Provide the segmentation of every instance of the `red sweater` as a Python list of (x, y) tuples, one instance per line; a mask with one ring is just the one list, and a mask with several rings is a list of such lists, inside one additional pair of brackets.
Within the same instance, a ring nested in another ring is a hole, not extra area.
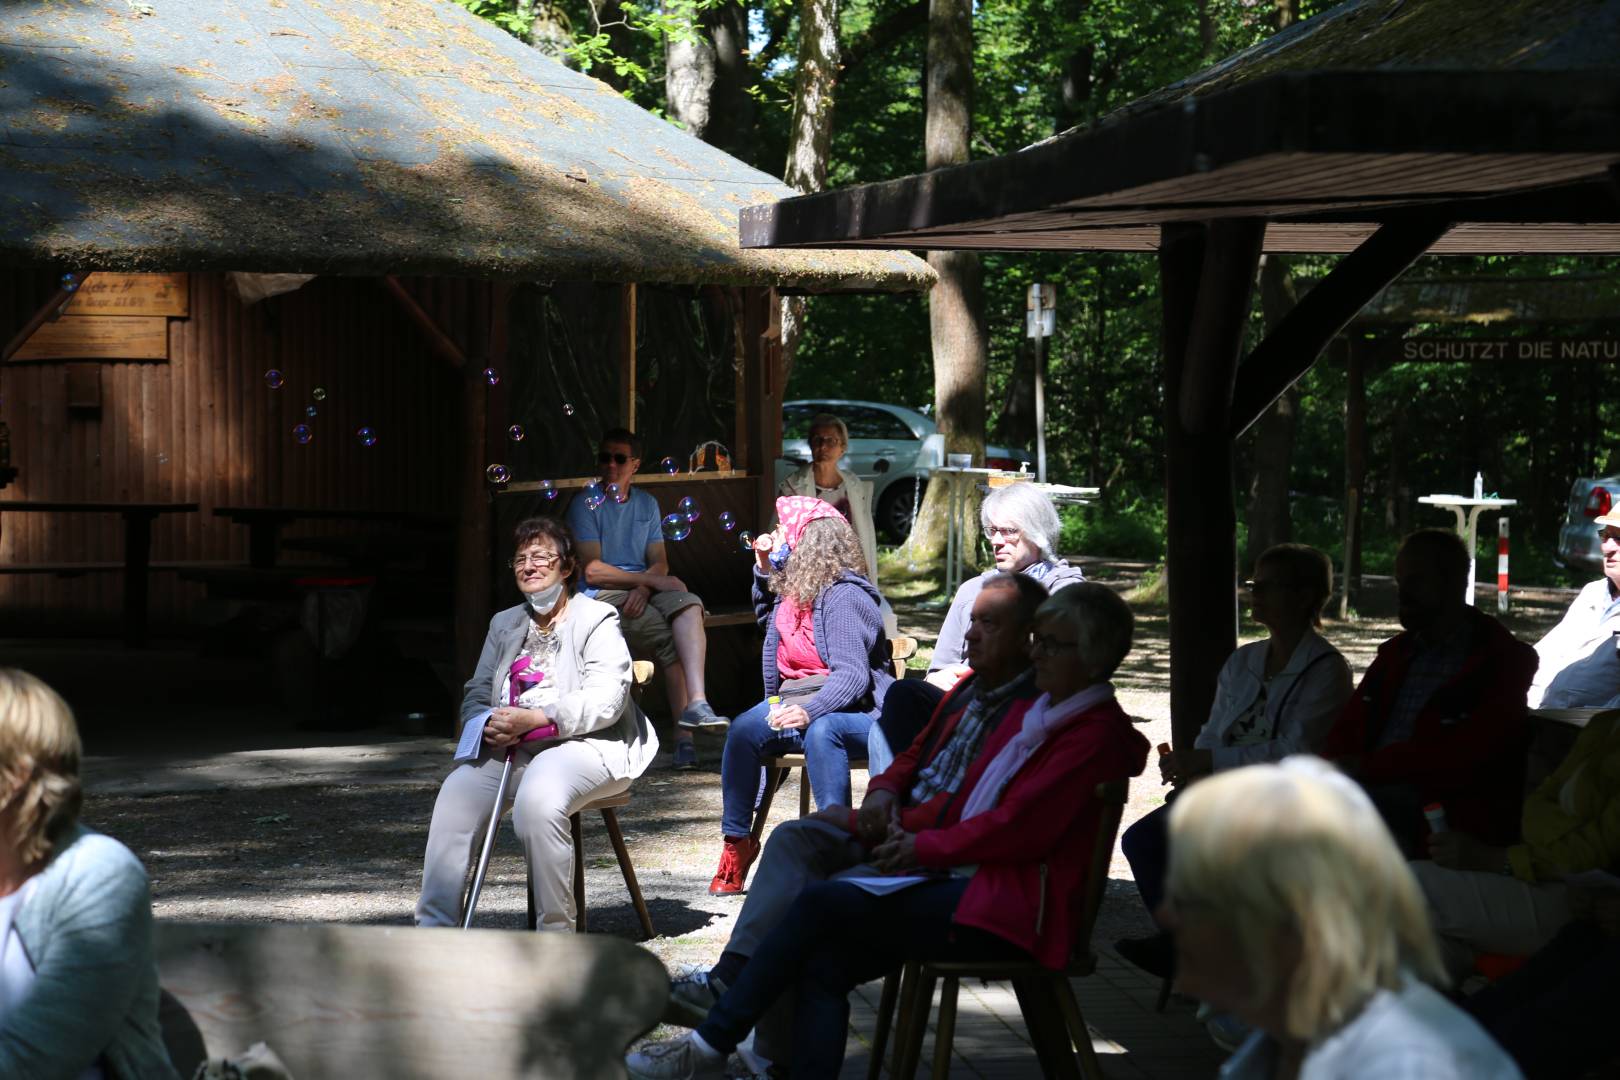
[[(1150, 746), (1113, 699), (1070, 718), (1065, 726), (1052, 734), (1009, 781), (997, 806), (964, 822), (959, 809), (992, 759), (1021, 729), (1024, 715), (1034, 702), (1017, 700), (983, 745), (940, 827), (923, 826), (916, 834), (915, 851), (921, 866), (940, 869), (974, 864), (978, 867), (955, 913), (954, 922), (988, 931), (1030, 952), (1039, 963), (1056, 970), (1065, 967), (1074, 948), (1088, 868), (1102, 809), (1093, 792), (1099, 783), (1141, 775)], [(872, 783), (893, 791), (902, 759)], [(929, 728), (939, 723), (951, 698), (945, 699)], [(907, 757), (927, 741), (920, 736)]]
[(1533, 648), (1517, 640), (1494, 619), (1470, 608), (1470, 649), (1459, 671), (1435, 692), (1417, 716), (1410, 739), (1374, 749), (1416, 648), (1412, 632), (1404, 632), (1380, 645), (1378, 654), (1324, 742), (1323, 755), (1329, 759), (1361, 756), (1360, 780), (1368, 786), (1407, 784), (1416, 790), (1419, 805), (1443, 802), (1450, 827), (1498, 844), (1515, 838), (1524, 794), (1524, 764), (1527, 745), (1526, 694), (1539, 660)]

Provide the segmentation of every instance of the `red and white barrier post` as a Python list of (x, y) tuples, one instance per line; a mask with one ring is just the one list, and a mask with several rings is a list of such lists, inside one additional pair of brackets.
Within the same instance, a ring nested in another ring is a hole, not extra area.
[(1497, 580), (1497, 609), (1500, 614), (1506, 614), (1509, 606), (1509, 520), (1505, 514), (1498, 517), (1499, 526)]

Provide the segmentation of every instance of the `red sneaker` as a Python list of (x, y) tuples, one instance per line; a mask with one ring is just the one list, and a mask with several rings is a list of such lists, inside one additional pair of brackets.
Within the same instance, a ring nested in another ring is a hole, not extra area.
[(743, 892), (748, 871), (760, 850), (760, 843), (750, 836), (737, 837), (725, 837), (722, 853), (718, 868), (709, 888), (710, 895), (729, 895)]

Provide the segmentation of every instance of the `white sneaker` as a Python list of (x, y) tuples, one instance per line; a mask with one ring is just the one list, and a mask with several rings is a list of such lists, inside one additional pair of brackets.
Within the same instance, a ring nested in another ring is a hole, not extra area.
[(704, 1022), (709, 1012), (725, 989), (723, 984), (712, 978), (708, 968), (702, 964), (679, 964), (670, 975), (670, 994), (664, 1017), (665, 1022), (695, 1027)]
[(635, 1080), (698, 1080), (705, 1078), (724, 1080), (726, 1073), (726, 1060), (724, 1056), (704, 1050), (697, 1045), (693, 1033), (660, 1043), (650, 1043), (626, 1056), (626, 1066), (629, 1076)]

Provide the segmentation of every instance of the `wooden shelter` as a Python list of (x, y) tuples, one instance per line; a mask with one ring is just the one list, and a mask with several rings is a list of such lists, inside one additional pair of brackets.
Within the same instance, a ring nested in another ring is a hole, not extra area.
[[(376, 528), (443, 535), (462, 666), (480, 643), (498, 577), (491, 522), (563, 505), (538, 489), (593, 473), (595, 439), (604, 426), (633, 424), (649, 442), (649, 468), (669, 454), (681, 472), (651, 487), (662, 503), (700, 494), (708, 515), (674, 554), (675, 569), (714, 604), (746, 599), (741, 557), (712, 519), (731, 508), (747, 528), (767, 514), (781, 430), (777, 291), (922, 291), (933, 273), (905, 253), (749, 252), (737, 247), (737, 210), (791, 190), (643, 111), (603, 84), (552, 62), (446, 0), (190, 0), (186, 3), (22, 0), (0, 6), (0, 419), (9, 426), (12, 479), (0, 499), (0, 602), (9, 631), (54, 625), (97, 630), (118, 610), (118, 591), (106, 588), (120, 551), (117, 513), (84, 510), (84, 503), (152, 506), (153, 615), (159, 622), (193, 622), (205, 604), (203, 587), (166, 571), (210, 563), (264, 564), (289, 537), (315, 549)], [(729, 473), (687, 474), (692, 445), (713, 438), (731, 449)], [(50, 505), (14, 513), (5, 502)]]
[[(750, 208), (742, 214), (743, 244), (750, 247), (953, 248), (1156, 252), (1161, 266), (1172, 701), (1178, 743), (1188, 743), (1208, 712), (1219, 667), (1235, 645), (1235, 521), (1231, 446), (1363, 306), (1423, 253), (1620, 253), (1620, 0), (1546, 0), (1492, 4), (1487, 17), (1469, 0), (1350, 0), (1096, 122), (1014, 153), (934, 172)], [(1256, 264), (1262, 251), (1347, 253), (1264, 341), (1243, 353)]]

